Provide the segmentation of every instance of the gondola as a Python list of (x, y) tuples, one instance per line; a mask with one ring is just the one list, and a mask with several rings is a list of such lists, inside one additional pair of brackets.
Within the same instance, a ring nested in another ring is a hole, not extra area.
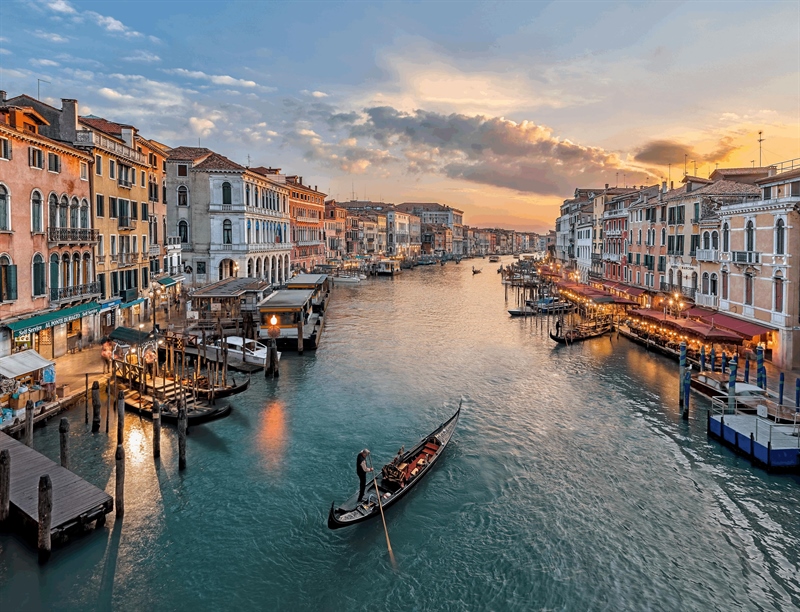
[(548, 332), (552, 340), (561, 344), (568, 344), (600, 336), (606, 333), (611, 329), (611, 325), (603, 325), (593, 328), (589, 328), (570, 330), (561, 335), (557, 335), (552, 332)]
[(394, 460), (383, 467), (380, 474), (367, 481), (365, 492), (366, 501), (359, 503), (357, 491), (345, 502), (338, 506), (334, 502), (331, 506), (328, 519), (328, 527), (333, 530), (362, 522), (380, 515), (380, 509), (375, 490), (375, 481), (381, 496), (382, 505), (385, 510), (407, 494), (429, 471), (442, 454), (452, 437), (460, 414), (461, 403), (455, 414), (417, 444), (410, 451), (398, 453)]
[[(214, 389), (213, 396), (215, 400), (231, 396), (243, 392), (248, 389), (250, 382), (250, 376), (237, 384), (233, 378), (233, 384), (222, 387), (218, 387)], [(196, 390), (197, 396), (207, 400), (211, 400), (211, 391), (208, 387), (208, 380), (203, 376), (204, 380), (198, 381), (198, 386)]]

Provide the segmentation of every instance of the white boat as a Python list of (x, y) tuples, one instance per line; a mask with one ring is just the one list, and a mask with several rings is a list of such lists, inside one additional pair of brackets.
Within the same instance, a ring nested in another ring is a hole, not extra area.
[[(231, 358), (265, 366), (268, 356), (269, 349), (265, 344), (251, 339), (247, 339), (237, 336), (228, 336), (224, 340), (227, 345), (229, 361)], [(222, 350), (223, 345), (221, 340), (217, 339), (216, 341), (210, 343), (205, 346), (205, 355), (208, 359), (212, 359), (218, 362), (222, 357)], [(198, 342), (198, 351), (199, 355), (203, 355), (203, 348), (202, 343)], [(244, 358), (243, 360), (242, 347), (244, 341)], [(280, 361), (281, 353), (278, 351), (278, 360)]]
[(362, 279), (359, 276), (342, 275), (333, 277), (334, 284), (353, 284), (360, 283)]
[(514, 317), (518, 317), (523, 316), (521, 317), (533, 316), (537, 314), (536, 310), (528, 306), (521, 307), (523, 308), (509, 309), (508, 311), (510, 315)]

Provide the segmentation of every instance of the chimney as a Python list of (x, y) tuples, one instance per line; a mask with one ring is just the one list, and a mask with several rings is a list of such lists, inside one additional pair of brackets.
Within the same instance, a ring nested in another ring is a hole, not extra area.
[(129, 148), (134, 148), (134, 129), (129, 127), (122, 127), (121, 130), (121, 137), (126, 143)]
[(662, 181), (661, 190), (662, 192), (666, 192), (667, 190), (667, 183), (666, 181)]
[(670, 181), (670, 190), (674, 189), (674, 181)]
[[(768, 167), (768, 175), (766, 176), (770, 177), (775, 176), (777, 173), (777, 167), (773, 165), (773, 166)], [(0, 92), (3, 93), (5, 92)]]
[(605, 189), (608, 190), (609, 186), (609, 185), (607, 182), (605, 185)]
[(78, 123), (78, 101), (74, 99), (61, 99), (62, 105), (61, 116), (58, 122), (60, 139), (67, 142), (75, 143), (77, 139)]
[(4, 90), (0, 90), (0, 104), (4, 104), (7, 98), (7, 92)]

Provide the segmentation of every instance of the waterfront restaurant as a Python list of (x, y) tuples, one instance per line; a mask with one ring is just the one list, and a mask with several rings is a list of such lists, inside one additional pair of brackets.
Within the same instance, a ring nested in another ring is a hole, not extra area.
[(300, 274), (287, 281), (286, 286), (287, 290), (313, 290), (312, 302), (313, 312), (324, 313), (328, 297), (330, 293), (330, 281), (327, 274)]
[(204, 320), (228, 319), (241, 317), (246, 312), (251, 312), (256, 320), (259, 305), (271, 291), (271, 285), (268, 281), (247, 277), (231, 277), (194, 291), (191, 298), (191, 308), (189, 312), (189, 318)]
[(277, 327), (280, 333), (277, 338), (278, 348), (299, 349), (298, 338), (302, 333), (303, 348), (316, 349), (320, 338), (322, 327), (322, 317), (313, 311), (313, 298), (315, 291), (311, 289), (286, 289), (276, 291), (268, 296), (259, 304), (260, 320), (261, 329), (259, 334), (261, 338), (268, 338), (270, 329)]

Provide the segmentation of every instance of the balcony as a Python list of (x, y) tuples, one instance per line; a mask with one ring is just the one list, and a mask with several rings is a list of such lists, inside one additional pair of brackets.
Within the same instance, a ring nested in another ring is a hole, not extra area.
[(618, 262), (619, 262), (621, 258), (621, 254), (608, 253), (604, 253), (603, 255), (603, 259), (607, 261)]
[(92, 282), (86, 284), (60, 288), (51, 288), (50, 293), (50, 299), (51, 303), (60, 303), (96, 297), (100, 294), (100, 282)]
[(700, 293), (695, 294), (695, 301), (697, 306), (701, 306), (713, 309), (718, 309), (719, 305), (719, 300), (718, 296), (712, 295), (708, 295)]
[(698, 261), (713, 262), (718, 262), (718, 249), (697, 249), (696, 254), (696, 258)]
[(112, 153), (117, 156), (142, 165), (147, 165), (147, 159), (145, 155), (125, 145), (106, 137), (101, 134), (87, 130), (79, 130), (76, 134), (75, 144), (81, 146), (89, 145), (100, 148)]
[(732, 251), (731, 254), (733, 262), (739, 264), (760, 264), (760, 252), (750, 251)]
[(695, 288), (682, 286), (668, 283), (669, 282), (660, 282), (660, 291), (665, 293), (672, 294), (677, 293), (687, 298), (694, 299), (697, 289)]
[(169, 249), (181, 248), (181, 241), (180, 236), (167, 236), (165, 246)]
[(133, 217), (126, 215), (119, 215), (118, 218), (118, 230), (135, 230), (137, 225), (137, 220)]
[(137, 264), (139, 259), (138, 253), (132, 253), (125, 252), (110, 256), (112, 261), (112, 262), (116, 262), (119, 268), (127, 267), (132, 266)]
[(614, 237), (621, 236), (622, 234), (622, 230), (618, 229), (608, 229), (610, 230), (606, 230), (605, 235), (608, 237)]
[(53, 244), (94, 244), (98, 242), (99, 238), (99, 230), (82, 228), (64, 228), (52, 227), (47, 229), (48, 235), (48, 241)]
[(598, 262), (602, 261), (602, 255), (598, 253), (592, 253), (591, 256), (591, 261), (594, 262)]
[(590, 271), (589, 273), (588, 271), (588, 278), (592, 280), (603, 280), (603, 274), (599, 272)]
[(128, 180), (119, 177), (118, 181), (118, 185), (123, 188), (130, 189), (132, 188), (132, 182)]
[(161, 246), (157, 244), (150, 244), (149, 247), (149, 255), (155, 257), (155, 256), (159, 256), (161, 253)]

